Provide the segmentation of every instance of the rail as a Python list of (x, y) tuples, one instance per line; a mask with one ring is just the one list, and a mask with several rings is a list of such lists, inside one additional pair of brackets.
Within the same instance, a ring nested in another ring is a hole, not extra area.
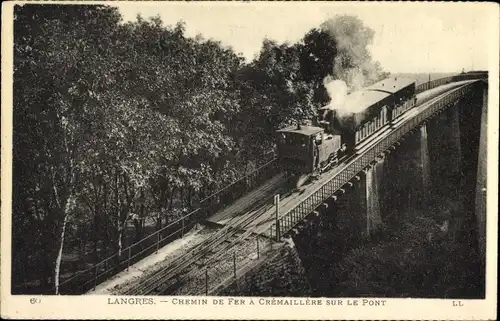
[[(188, 287), (191, 289), (184, 293), (173, 292), (180, 295), (200, 295), (204, 289), (206, 295), (236, 295), (241, 284), (246, 282), (248, 271), (261, 264), (266, 260), (278, 254), (275, 250), (280, 249), (280, 244), (273, 244), (273, 236), (276, 237), (276, 224), (272, 224), (269, 232), (270, 238), (262, 236), (268, 233), (258, 234), (253, 234), (248, 238), (244, 244), (235, 245), (234, 248), (226, 250), (210, 259), (210, 264), (201, 269), (197, 275), (190, 278), (184, 282), (196, 283)], [(434, 106), (433, 111), (435, 113), (444, 108), (447, 104), (455, 101), (469, 90), (471, 86), (465, 86), (460, 88), (459, 92), (451, 92), (454, 96), (444, 96), (445, 102), (440, 98), (440, 108)], [(294, 224), (285, 225), (286, 220), (295, 216), (296, 223), (307, 216), (289, 211), (280, 220), (281, 225), (280, 232), (284, 233), (288, 232)], [(318, 201), (318, 194), (325, 196), (335, 188), (335, 186), (329, 186), (329, 189), (316, 190), (316, 204), (312, 205), (312, 209), (309, 213), (315, 210), (324, 200)], [(459, 77), (450, 77), (452, 82), (480, 78), (476, 74), (474, 78), (467, 74)], [(341, 174), (344, 179), (353, 174), (353, 170), (361, 168), (359, 163), (352, 167), (349, 173), (339, 173), (338, 177), (339, 179)], [(426, 87), (430, 89), (447, 83), (447, 80), (435, 80), (431, 86)], [(420, 119), (426, 119), (432, 116), (432, 112), (429, 107), (420, 114), (426, 113)], [(378, 154), (372, 150), (371, 155), (364, 155), (364, 161), (373, 160)], [(314, 196), (310, 195), (309, 200), (303, 201), (313, 203)], [(228, 264), (227, 258), (233, 256), (232, 264)], [(411, 127), (407, 127), (408, 131), (412, 130)], [(412, 123), (415, 127), (416, 120)], [(383, 146), (378, 146), (379, 150)], [(403, 134), (400, 130), (399, 135)], [(251, 229), (246, 232), (251, 232)]]
[[(205, 262), (205, 266), (192, 276), (188, 275), (186, 280), (181, 280), (183, 284), (189, 283), (188, 287), (181, 292), (166, 292), (181, 295), (199, 295), (204, 291), (205, 295), (233, 295), (237, 294), (240, 286), (247, 282), (248, 272), (271, 257), (278, 254), (274, 251), (281, 248), (279, 244), (273, 245), (273, 239), (276, 235), (276, 223), (270, 229), (271, 238), (265, 237), (261, 234), (252, 234), (252, 229), (247, 230), (249, 237), (229, 248), (219, 252)], [(420, 113), (413, 122), (405, 124), (406, 128), (402, 129), (391, 137), (393, 142), (389, 140), (373, 149), (370, 154), (363, 155), (364, 159), (358, 163), (352, 165), (349, 172), (339, 173), (336, 178), (343, 178), (347, 183), (349, 176), (354, 177), (356, 169), (364, 169), (363, 163), (370, 163), (383, 150), (387, 149), (396, 141), (404, 135), (418, 127), (420, 123), (431, 117), (459, 99), (471, 89), (471, 84), (449, 92), (435, 102), (431, 102), (428, 108)], [(335, 185), (319, 188), (303, 203), (311, 205), (308, 209), (303, 209), (302, 213), (289, 211), (282, 217), (279, 224), (281, 233), (287, 233), (295, 223), (291, 222), (287, 225), (286, 221), (294, 217), (296, 223), (313, 211), (324, 201), (324, 197), (333, 190), (344, 185), (340, 182)], [(463, 77), (450, 77), (452, 82), (470, 79), (470, 74)], [(432, 86), (439, 86), (447, 83), (447, 80), (435, 80)], [(232, 264), (229, 262), (232, 256)]]
[[(202, 200), (201, 200), (198, 208), (166, 226), (123, 249), (120, 253), (115, 254), (63, 281), (59, 287), (59, 294), (78, 294), (87, 292), (112, 276), (126, 269), (147, 256), (156, 252), (165, 245), (181, 237), (203, 219), (242, 196), (250, 190), (258, 186), (277, 172), (279, 168), (275, 157), (251, 173), (241, 178)], [(279, 232), (277, 236), (276, 223), (271, 226), (270, 235), (276, 237), (282, 235), (287, 232), (298, 222), (307, 216), (319, 206), (327, 196), (334, 193), (364, 168), (383, 150), (392, 145), (391, 140), (399, 139), (403, 129), (408, 130), (418, 125), (407, 126), (423, 119), (419, 115), (395, 131), (343, 171), (334, 177), (297, 206), (283, 215), (279, 220)], [(471, 74), (461, 74), (456, 76), (437, 79), (420, 85), (416, 89), (417, 93), (427, 90), (452, 82), (472, 79), (485, 78), (486, 73), (475, 73)], [(436, 104), (441, 104), (442, 99)]]
[[(273, 159), (259, 167), (251, 173), (241, 178), (203, 199), (199, 203), (198, 208), (176, 220), (116, 253), (63, 281), (59, 286), (59, 294), (79, 294), (87, 292), (112, 276), (128, 268), (149, 255), (157, 252), (160, 248), (173, 241), (184, 236), (185, 233), (191, 229), (198, 223), (219, 210), (228, 205), (249, 191), (259, 186), (268, 179), (275, 175), (279, 169), (277, 159)], [(55, 286), (51, 291), (55, 294)]]
[[(328, 198), (332, 196), (357, 175), (368, 166), (383, 152), (395, 143), (402, 137), (417, 127), (434, 114), (440, 111), (456, 101), (470, 91), (472, 87), (476, 82), (472, 82), (449, 92), (443, 97), (431, 103), (426, 109), (409, 120), (400, 127), (391, 133), (368, 150), (361, 156), (353, 161), (343, 170), (314, 191), (299, 204), (284, 214), (271, 226), (269, 232), (272, 238), (279, 240), (281, 236), (289, 232), (293, 227), (316, 209)], [(447, 78), (430, 82), (437, 87), (448, 82)], [(431, 89), (430, 85), (422, 87)]]
[[(168, 293), (169, 288), (175, 288), (178, 282), (183, 282), (186, 277), (180, 273), (186, 269), (191, 269), (187, 276), (201, 272), (194, 265), (197, 261), (203, 258), (204, 265), (211, 266), (215, 256), (209, 256), (212, 252), (214, 247), (220, 247), (214, 255), (225, 255), (227, 250), (231, 249), (234, 244), (247, 238), (252, 233), (248, 230), (241, 234), (240, 231), (245, 230), (245, 226), (254, 219), (264, 214), (269, 207), (269, 203), (275, 195), (273, 195), (264, 201), (265, 205), (256, 205), (249, 212), (255, 212), (251, 217), (239, 216), (232, 219), (230, 224), (224, 226), (206, 240), (193, 248), (186, 254), (175, 259), (166, 267), (155, 273), (138, 284), (126, 290), (121, 294), (130, 295), (150, 295), (162, 287), (161, 293)], [(235, 236), (237, 240), (232, 240)]]

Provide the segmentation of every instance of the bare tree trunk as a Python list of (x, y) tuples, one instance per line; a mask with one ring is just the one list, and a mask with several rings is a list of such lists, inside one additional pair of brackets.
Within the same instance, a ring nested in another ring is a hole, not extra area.
[(163, 211), (164, 207), (165, 204), (164, 204), (166, 192), (166, 189), (161, 186), (160, 187), (160, 195), (157, 204), (158, 215), (157, 216), (157, 231), (161, 229), (162, 227), (162, 217), (164, 213)]
[(60, 271), (64, 247), (66, 228), (67, 224), (76, 202), (75, 195), (75, 184), (76, 180), (74, 152), (75, 148), (70, 148), (70, 145), (73, 141), (74, 135), (73, 129), (67, 125), (71, 124), (71, 119), (62, 116), (58, 114), (57, 115), (61, 122), (62, 128), (64, 132), (63, 137), (64, 148), (68, 162), (63, 171), (60, 171), (62, 180), (64, 183), (63, 194), (61, 195), (58, 190), (58, 186), (56, 178), (56, 172), (53, 166), (51, 167), (52, 177), (52, 187), (54, 194), (54, 198), (58, 208), (57, 213), (63, 213), (63, 218), (58, 250), (54, 268), (54, 276), (55, 294), (59, 295)]
[(123, 232), (124, 226), (121, 221), (121, 210), (119, 194), (119, 173), (118, 169), (115, 169), (114, 178), (114, 197), (115, 195), (114, 204), (114, 212), (117, 213), (117, 217), (116, 223), (118, 234), (117, 238), (118, 248), (118, 257), (120, 257), (122, 253), (123, 247)]
[(54, 269), (55, 277), (55, 294), (58, 295), (59, 293), (59, 286), (60, 268), (62, 260), (63, 250), (64, 246), (65, 236), (66, 227), (69, 216), (74, 204), (74, 200), (72, 195), (70, 195), (66, 203), (64, 211), (64, 218), (62, 227), (61, 231), (60, 242), (57, 256), (55, 264), (55, 271)]
[(87, 234), (85, 230), (79, 233), (81, 233), (81, 247), (82, 245), (81, 251), (81, 255), (82, 259), (81, 264), (84, 268), (87, 257), (86, 259), (86, 252), (87, 238)]
[(94, 254), (93, 252), (94, 259), (96, 263), (99, 261), (98, 244), (98, 236), (99, 224), (97, 215), (94, 212), (94, 220), (93, 231), (94, 249)]
[(103, 217), (105, 229), (104, 237), (105, 247), (105, 255), (107, 258), (110, 253), (108, 253), (108, 248), (112, 249), (111, 250), (111, 254), (113, 251), (113, 247), (112, 242), (109, 241), (112, 240), (112, 236), (110, 234), (110, 222), (109, 217), (107, 214), (107, 207), (108, 189), (107, 184), (105, 181), (103, 188), (103, 192), (102, 196), (103, 198), (100, 215)]
[(138, 242), (140, 238), (139, 236), (140, 224), (140, 220), (137, 216), (133, 221), (135, 228), (135, 242)]
[(60, 239), (60, 243), (55, 265), (55, 294), (58, 295), (59, 293), (59, 285), (60, 269), (62, 258), (64, 244), (65, 232), (67, 221), (67, 217), (68, 217), (65, 213)]
[(143, 230), (144, 230), (145, 216), (145, 212), (144, 197), (145, 199), (143, 188), (141, 188), (140, 195), (141, 199), (140, 210), (140, 222), (141, 222), (138, 237), (140, 239), (142, 238)]
[(118, 256), (120, 257), (122, 253), (123, 247), (123, 240), (124, 232), (126, 229), (128, 220), (128, 216), (126, 216), (123, 220), (123, 221), (120, 219), (121, 215), (119, 215), (118, 222)]
[(122, 243), (123, 233), (123, 229), (120, 223), (121, 222), (118, 222), (119, 226), (118, 227), (118, 254), (119, 258), (121, 256), (123, 244)]
[(171, 189), (170, 193), (169, 198), (168, 210), (172, 210), (173, 206), (173, 201), (176, 190), (175, 186)]
[(187, 204), (187, 205), (189, 209), (190, 211), (192, 207), (192, 187), (190, 186), (188, 186)]

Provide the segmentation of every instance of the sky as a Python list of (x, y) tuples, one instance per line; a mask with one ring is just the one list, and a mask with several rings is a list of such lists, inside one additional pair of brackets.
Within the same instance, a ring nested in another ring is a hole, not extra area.
[(241, 53), (247, 60), (253, 59), (260, 49), (264, 38), (293, 43), (299, 41), (310, 28), (319, 27), (322, 22), (338, 14), (354, 15), (361, 19), (365, 25), (376, 32), (370, 50), (374, 59), (380, 62), (384, 70), (391, 72), (452, 72), (475, 69), (487, 70), (491, 50), (499, 50), (496, 41), (492, 41), (492, 30), (498, 30), (498, 7), (492, 3), (420, 3), (344, 2), (340, 3), (314, 2), (230, 2), (216, 3), (212, 2), (156, 3), (131, 2), (116, 4), (126, 21), (133, 21), (139, 13), (144, 18), (159, 15), (166, 25), (174, 25), (180, 20), (186, 21), (186, 34), (193, 37), (200, 33), (206, 39), (212, 38), (232, 47), (237, 53)]

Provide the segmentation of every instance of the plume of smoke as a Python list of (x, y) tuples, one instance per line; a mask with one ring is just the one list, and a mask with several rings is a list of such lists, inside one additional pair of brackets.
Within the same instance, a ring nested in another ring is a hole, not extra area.
[(324, 113), (323, 118), (325, 118), (328, 110), (335, 111), (340, 117), (344, 117), (354, 112), (353, 110), (349, 110), (347, 106), (346, 101), (348, 97), (348, 86), (344, 80), (335, 80), (332, 76), (328, 76), (323, 79), (323, 84), (327, 91), (330, 101), (326, 107), (328, 108)]
[(345, 81), (351, 90), (357, 90), (376, 81), (382, 76), (382, 72), (378, 63), (372, 61), (371, 55), (369, 51), (369, 47), (373, 41), (374, 32), (372, 29), (365, 27), (360, 19), (354, 16), (344, 15), (336, 16), (324, 22), (321, 26), (322, 30), (326, 32), (334, 38), (337, 44), (337, 55), (335, 59), (333, 73), (337, 78)]
[[(334, 67), (332, 71), (332, 76), (327, 76), (324, 80), (324, 85), (331, 100), (328, 106), (329, 109), (338, 111), (339, 116), (343, 117), (348, 114), (356, 113), (359, 110), (347, 110), (344, 103), (346, 101), (348, 93), (355, 91), (374, 83), (385, 76), (378, 62), (374, 62), (369, 51), (369, 47), (373, 42), (374, 31), (364, 26), (361, 20), (354, 16), (343, 15), (336, 16), (326, 21), (321, 25), (321, 29), (326, 32), (335, 39), (337, 46), (337, 55), (334, 62)], [(348, 104), (352, 107), (362, 104)], [(360, 97), (348, 97), (357, 100)]]
[(347, 97), (348, 89), (346, 82), (342, 80), (334, 80), (332, 76), (328, 76), (323, 79), (323, 84), (326, 89), (329, 96), (330, 100), (328, 107), (333, 110), (341, 108), (344, 105), (346, 97)]
[[(331, 76), (327, 76), (324, 80), (324, 86), (326, 89), (330, 99), (330, 103), (326, 107), (330, 110), (334, 110), (341, 117), (345, 117), (349, 115), (355, 114), (363, 111), (364, 107), (365, 107), (362, 102), (363, 97), (361, 92), (357, 92), (352, 94), (348, 94), (348, 88), (346, 82), (342, 80), (334, 80)], [(326, 115), (322, 116), (325, 117)]]
[(338, 79), (344, 80), (351, 91), (357, 90), (377, 81), (384, 75), (378, 63), (373, 61), (368, 47), (373, 43), (374, 32), (371, 28), (365, 27), (360, 19), (354, 16), (344, 15), (339, 15), (327, 20), (321, 25), (321, 29), (335, 39), (337, 46), (337, 55), (334, 62), (333, 75)]

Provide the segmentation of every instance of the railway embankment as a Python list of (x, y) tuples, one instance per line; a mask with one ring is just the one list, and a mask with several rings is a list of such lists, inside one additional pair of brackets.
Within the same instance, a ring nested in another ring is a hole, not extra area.
[[(154, 294), (159, 295), (256, 295), (260, 296), (273, 295), (307, 295), (311, 290), (301, 261), (294, 243), (289, 237), (282, 242), (276, 242), (264, 236), (250, 234), (247, 238), (243, 239), (236, 238), (227, 251), (219, 251), (198, 260), (189, 267), (177, 274), (173, 284), (167, 280), (164, 285), (159, 285)], [(158, 252), (131, 266), (126, 270), (98, 286), (87, 294), (109, 294), (120, 295), (138, 286), (163, 270), (169, 269), (170, 262), (180, 259), (185, 255), (215, 234), (219, 228), (212, 226), (197, 226), (182, 238), (162, 248)]]
[(216, 232), (217, 228), (210, 228), (205, 226), (197, 225), (189, 232), (185, 234), (183, 238), (178, 239), (159, 249), (158, 252), (147, 257), (133, 265), (106, 281), (98, 285), (95, 290), (91, 290), (86, 294), (121, 294), (127, 289), (136, 286), (146, 279), (158, 272), (169, 267), (171, 261), (178, 259), (195, 247), (201, 244)]
[(245, 267), (241, 269), (236, 279), (234, 278), (221, 284), (212, 294), (214, 295), (269, 296), (309, 296), (311, 292), (311, 288), (307, 279), (305, 270), (303, 266), (295, 245), (291, 238), (286, 238), (284, 242), (274, 243), (273, 248), (267, 251), (261, 258), (248, 263)]
[(282, 245), (279, 243), (274, 244), (268, 238), (257, 235), (249, 235), (249, 237), (242, 240), (236, 239), (230, 247), (224, 251), (219, 251), (197, 262), (197, 268), (183, 275), (182, 280), (174, 292), (165, 293), (165, 294), (186, 295), (211, 295), (216, 293), (230, 284), (233, 284), (235, 279), (237, 280), (247, 271), (249, 266), (252, 266), (259, 262), (264, 261), (278, 249)]

